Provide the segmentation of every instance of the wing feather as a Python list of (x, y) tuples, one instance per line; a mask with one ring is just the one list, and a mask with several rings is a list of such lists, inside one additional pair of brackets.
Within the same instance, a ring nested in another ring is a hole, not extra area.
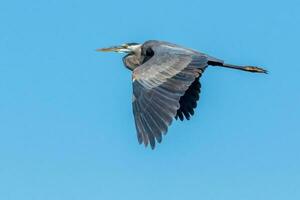
[[(143, 45), (143, 48), (150, 48), (154, 51), (154, 55), (144, 63), (133, 71), (133, 110), (137, 132), (138, 141), (146, 146), (150, 143), (152, 149), (155, 148), (155, 141), (160, 143), (162, 140), (162, 134), (166, 134), (168, 127), (172, 122), (173, 118), (178, 115), (181, 120), (184, 116), (188, 118), (192, 115), (195, 102), (192, 101), (185, 105), (181, 112), (177, 112), (181, 107), (180, 99), (194, 82), (198, 79), (199, 75), (203, 72), (207, 65), (207, 58), (205, 55), (167, 43), (151, 41)], [(197, 93), (193, 94), (197, 100)]]

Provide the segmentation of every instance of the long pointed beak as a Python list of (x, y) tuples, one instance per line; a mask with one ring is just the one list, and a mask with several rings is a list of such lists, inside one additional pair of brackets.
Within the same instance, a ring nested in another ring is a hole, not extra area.
[(130, 51), (126, 48), (122, 46), (114, 46), (116, 47), (102, 48), (96, 49), (96, 51), (103, 52), (116, 52), (121, 53), (125, 52), (125, 53)]

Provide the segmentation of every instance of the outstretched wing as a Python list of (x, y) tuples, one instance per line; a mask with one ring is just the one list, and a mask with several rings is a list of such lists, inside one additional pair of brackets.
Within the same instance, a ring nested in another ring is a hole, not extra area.
[(147, 146), (150, 142), (151, 148), (155, 148), (155, 140), (160, 143), (162, 140), (162, 134), (166, 133), (168, 128), (180, 107), (180, 99), (199, 75), (201, 74), (207, 65), (207, 55), (202, 54), (167, 43), (151, 41), (143, 45), (143, 48), (150, 48), (155, 54), (146, 62), (133, 71), (133, 110), (139, 143), (143, 143)]

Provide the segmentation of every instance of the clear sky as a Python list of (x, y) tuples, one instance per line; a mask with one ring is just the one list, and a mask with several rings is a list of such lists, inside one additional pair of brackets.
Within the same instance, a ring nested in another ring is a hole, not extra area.
[[(0, 188), (0, 200), (67, 200), (174, 199), (233, 200), (300, 199), (300, 119), (300, 86), (299, 75), (300, 17), (299, 10), (300, 4), (298, 0), (272, 1), (253, 0), (249, 1), (228, 0), (224, 1), (163, 1), (159, 0), (145, 1), (52, 0), (32, 1), (11, 0), (0, 2)], [(195, 115), (190, 121), (174, 122), (163, 142), (153, 151), (137, 144), (131, 105), (131, 73), (123, 67), (120, 54), (100, 54), (94, 49), (129, 42), (143, 42), (150, 39), (165, 40), (202, 51), (231, 63), (264, 66), (270, 71), (270, 75), (254, 74), (220, 68), (209, 68), (201, 78), (202, 88), (201, 98)]]

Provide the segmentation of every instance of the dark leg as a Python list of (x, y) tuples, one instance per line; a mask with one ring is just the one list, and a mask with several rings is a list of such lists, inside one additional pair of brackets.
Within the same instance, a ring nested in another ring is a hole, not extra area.
[(240, 70), (249, 72), (260, 73), (266, 73), (267, 75), (268, 71), (260, 67), (252, 66), (239, 66), (230, 64), (222, 63), (218, 62), (208, 61), (208, 65), (215, 66), (223, 67), (228, 68)]

